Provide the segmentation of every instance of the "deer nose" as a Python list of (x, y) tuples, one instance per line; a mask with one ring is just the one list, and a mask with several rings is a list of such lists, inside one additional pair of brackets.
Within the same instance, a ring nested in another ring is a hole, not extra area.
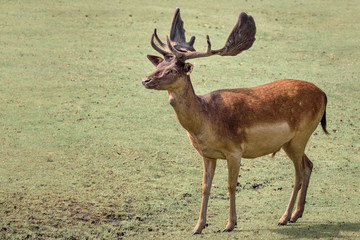
[(145, 87), (146, 85), (146, 84), (150, 82), (152, 80), (148, 78), (143, 80), (142, 79), (142, 83)]

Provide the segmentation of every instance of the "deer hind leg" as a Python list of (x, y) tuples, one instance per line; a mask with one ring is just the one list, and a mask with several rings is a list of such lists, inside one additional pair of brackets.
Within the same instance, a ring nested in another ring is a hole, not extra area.
[(304, 148), (306, 144), (301, 144), (300, 145), (301, 141), (292, 141), (290, 142), (285, 146), (283, 148), (286, 153), (293, 162), (295, 170), (295, 181), (292, 194), (286, 210), (282, 217), (280, 219), (278, 223), (278, 225), (286, 225), (290, 220), (292, 215), (292, 211), (298, 194), (301, 195), (301, 191), (300, 193), (299, 191), (301, 188), (305, 178), (305, 168), (303, 163), (304, 149)]
[(299, 191), (296, 209), (294, 213), (291, 216), (290, 222), (296, 222), (298, 218), (301, 218), (304, 211), (305, 201), (308, 187), (313, 166), (312, 162), (310, 161), (308, 157), (304, 154), (303, 157), (303, 164), (302, 164), (305, 170), (305, 172), (303, 180), (300, 191)]
[(216, 165), (216, 159), (211, 159), (203, 157), (203, 172), (202, 193), (202, 200), (199, 219), (197, 224), (194, 229), (192, 235), (199, 234), (200, 234), (205, 227), (206, 225), (206, 215), (208, 202), (211, 188), (212, 182), (214, 176)]

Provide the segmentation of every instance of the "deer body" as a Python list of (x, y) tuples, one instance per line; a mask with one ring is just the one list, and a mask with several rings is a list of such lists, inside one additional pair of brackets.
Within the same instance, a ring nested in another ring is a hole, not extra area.
[[(164, 56), (164, 58), (148, 55), (149, 60), (157, 67), (156, 71), (145, 78), (142, 83), (147, 89), (168, 90), (169, 100), (181, 125), (186, 129), (192, 144), (202, 157), (204, 170), (202, 188), (202, 201), (198, 223), (194, 229), (193, 234), (200, 234), (206, 225), (206, 212), (217, 159), (226, 159), (228, 167), (228, 187), (230, 199), (230, 211), (228, 223), (224, 231), (231, 231), (237, 224), (235, 201), (235, 191), (242, 158), (254, 158), (270, 154), (274, 154), (282, 148), (294, 163), (295, 173), (295, 183), (289, 203), (285, 212), (279, 221), (278, 225), (284, 225), (288, 222), (295, 222), (303, 214), (307, 190), (313, 165), (304, 152), (308, 139), (320, 123), (326, 134), (326, 107), (327, 99), (325, 93), (314, 85), (305, 81), (286, 79), (251, 88), (227, 89), (219, 90), (200, 96), (196, 95), (189, 76), (194, 66), (184, 61), (191, 58), (206, 57), (217, 54), (222, 56), (235, 55), (249, 48), (255, 39), (255, 25), (251, 16), (241, 13), (238, 21), (229, 37), (223, 49), (212, 50), (209, 38), (207, 37), (208, 48), (206, 52), (196, 52), (193, 47), (194, 37), (189, 43), (185, 42), (183, 23), (180, 17), (179, 8), (174, 13), (171, 34), (171, 39), (167, 39), (167, 44), (162, 43), (158, 38), (155, 30), (151, 40), (152, 47)], [(154, 36), (162, 47), (167, 50), (162, 50), (153, 43)], [(296, 210), (292, 211), (297, 198)]]
[[(326, 96), (321, 90), (311, 83), (297, 80), (288, 80), (284, 79), (264, 85), (252, 88), (229, 89), (219, 90), (200, 96), (195, 95), (192, 86), (187, 86), (181, 90), (182, 94), (174, 94), (169, 91), (170, 103), (173, 107), (180, 123), (187, 131), (192, 144), (203, 157), (222, 159), (226, 159), (226, 155), (236, 152), (245, 158), (254, 158), (279, 151), (283, 145), (300, 133), (307, 131), (311, 134), (315, 129), (323, 115), (325, 108)], [(189, 79), (188, 84), (192, 85)]]
[[(191, 86), (184, 87), (179, 101), (170, 91), (170, 101), (181, 124), (187, 131), (192, 144), (197, 150), (204, 160), (204, 173), (210, 176), (204, 176), (203, 187), (203, 194), (207, 203), (213, 177), (217, 159), (226, 159), (229, 166), (236, 166), (229, 169), (229, 192), (233, 202), (233, 206), (230, 215), (235, 215), (229, 218), (229, 222), (225, 230), (229, 231), (233, 229), (237, 221), (235, 209), (235, 190), (237, 182), (241, 158), (254, 158), (277, 152), (283, 148), (293, 161), (296, 169), (297, 186), (298, 190), (294, 189), (295, 194), (299, 191), (302, 184), (305, 194), (312, 167), (312, 164), (303, 153), (308, 139), (324, 116), (326, 103), (326, 96), (319, 88), (307, 82), (296, 80), (280, 80), (275, 82), (253, 88), (243, 89), (220, 90), (201, 96), (196, 96)], [(284, 225), (290, 220), (294, 222), (301, 216), (304, 208), (305, 199), (299, 202), (297, 213), (290, 218), (296, 195), (294, 194), (287, 210), (279, 224)], [(199, 233), (205, 227), (206, 211), (207, 206), (203, 204), (198, 226), (194, 228), (194, 233)], [(206, 165), (205, 163), (213, 161), (213, 165)], [(303, 192), (302, 198), (306, 198)]]

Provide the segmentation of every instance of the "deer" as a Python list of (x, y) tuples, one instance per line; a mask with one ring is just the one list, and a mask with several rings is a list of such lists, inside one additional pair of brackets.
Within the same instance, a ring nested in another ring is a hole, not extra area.
[[(256, 27), (253, 17), (243, 12), (240, 13), (238, 19), (223, 48), (217, 49), (212, 49), (210, 39), (207, 34), (206, 38), (207, 46), (205, 51), (196, 51), (194, 45), (195, 39), (194, 35), (187, 43), (179, 8), (176, 8), (171, 24), (170, 37), (166, 35), (166, 43), (162, 42), (158, 36), (155, 28), (150, 40), (151, 47), (164, 57), (150, 55), (146, 56), (157, 69), (142, 80), (142, 84), (146, 89), (167, 90), (169, 97), (169, 101), (181, 126), (186, 130), (191, 143), (203, 159), (202, 201), (198, 221), (191, 235), (201, 234), (206, 225), (207, 208), (216, 165), (218, 159), (226, 160), (228, 172), (228, 191), (230, 203), (229, 220), (223, 232), (231, 232), (237, 225), (237, 218), (235, 200), (235, 195), (241, 162), (242, 158), (251, 159), (275, 153), (283, 149), (293, 163), (295, 171), (295, 180), (289, 202), (285, 211), (277, 225), (285, 225), (289, 222), (294, 223), (303, 216), (306, 196), (313, 164), (305, 153), (305, 148), (310, 137), (320, 123), (325, 134), (329, 134), (326, 128), (326, 113), (327, 97), (325, 93), (312, 83), (300, 80), (284, 79), (262, 85), (249, 88), (225, 89), (218, 90), (202, 95), (196, 95), (189, 76), (194, 66), (186, 60), (217, 55), (222, 56), (235, 56), (251, 47), (255, 40)], [(158, 44), (154, 43), (155, 38)], [(296, 201), (296, 208), (293, 210)]]

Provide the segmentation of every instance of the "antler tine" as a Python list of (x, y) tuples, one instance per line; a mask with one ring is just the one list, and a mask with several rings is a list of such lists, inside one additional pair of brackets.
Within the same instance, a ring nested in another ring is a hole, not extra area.
[(207, 44), (207, 53), (210, 54), (211, 54), (211, 44), (210, 40), (209, 35), (206, 36)]
[(157, 30), (155, 27), (154, 32), (155, 38), (160, 45), (164, 48), (166, 48), (166, 44), (163, 43), (159, 38), (157, 34)]
[(158, 52), (164, 56), (169, 54), (170, 53), (158, 47), (154, 42), (154, 38), (155, 36), (157, 40), (162, 47), (166, 46), (164, 45), (166, 44), (163, 44), (157, 36), (156, 31), (156, 29), (154, 29), (154, 33), (152, 35), (151, 40), (150, 42), (152, 47)]
[(185, 60), (190, 59), (205, 57), (207, 57), (213, 55), (214, 55), (213, 50), (211, 48), (211, 44), (210, 39), (208, 34), (206, 37), (207, 43), (207, 47), (205, 52), (199, 52), (197, 51), (193, 52), (179, 53), (184, 55), (183, 57)]

